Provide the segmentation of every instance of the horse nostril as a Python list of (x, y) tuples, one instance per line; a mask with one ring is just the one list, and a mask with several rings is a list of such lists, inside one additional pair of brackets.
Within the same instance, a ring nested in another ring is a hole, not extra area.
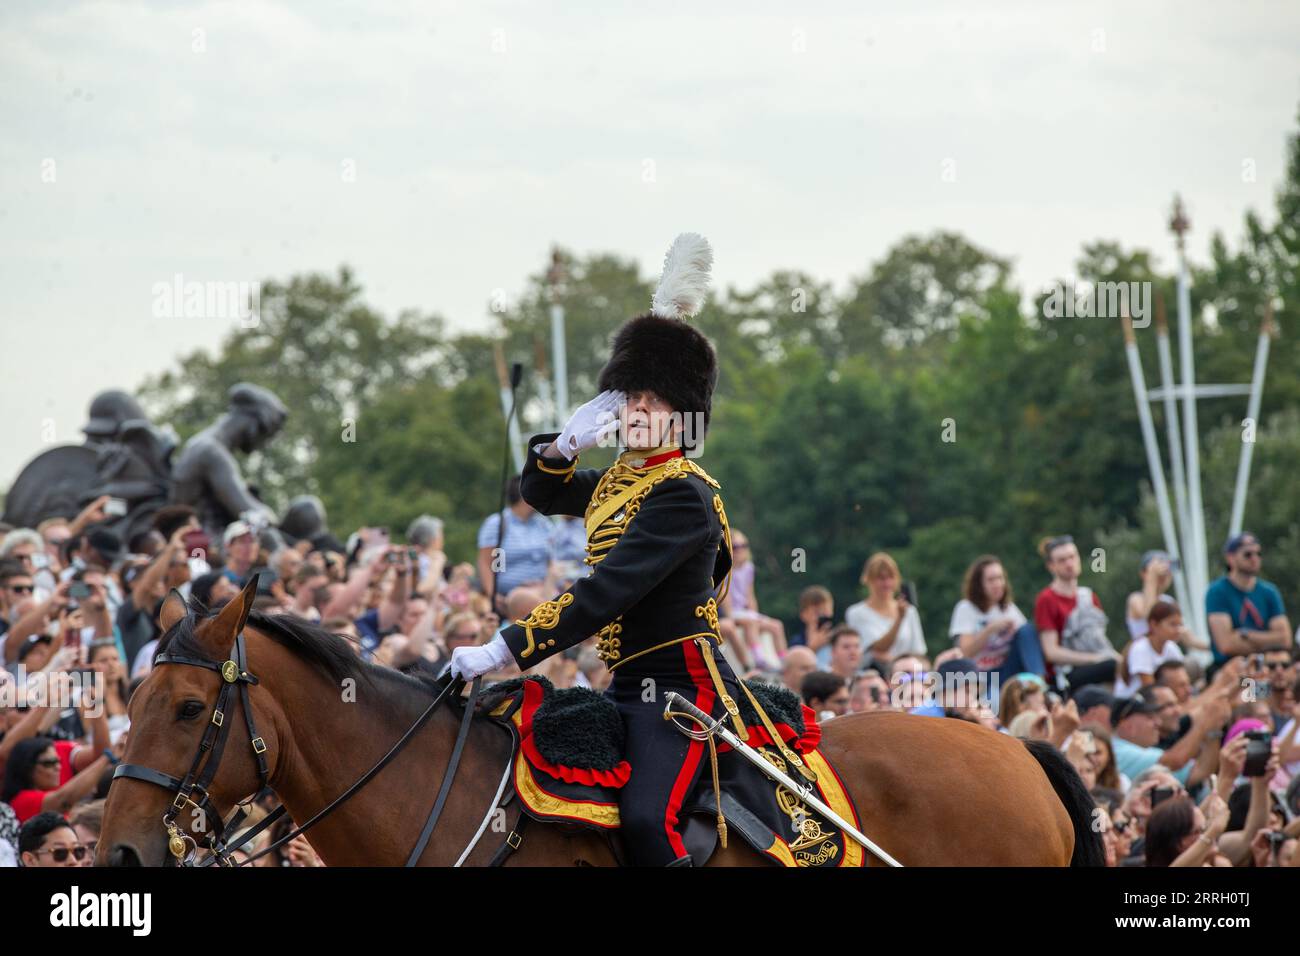
[(127, 844), (117, 844), (110, 852), (108, 860), (109, 866), (118, 867), (142, 867), (142, 862), (136, 850)]

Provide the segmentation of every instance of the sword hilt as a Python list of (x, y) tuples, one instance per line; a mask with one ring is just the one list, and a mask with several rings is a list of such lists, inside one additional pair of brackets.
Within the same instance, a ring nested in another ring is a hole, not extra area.
[(670, 720), (673, 716), (682, 715), (692, 717), (700, 723), (702, 727), (708, 727), (716, 723), (713, 717), (706, 713), (692, 702), (674, 692), (670, 691), (666, 695), (666, 704), (664, 712), (664, 720)]

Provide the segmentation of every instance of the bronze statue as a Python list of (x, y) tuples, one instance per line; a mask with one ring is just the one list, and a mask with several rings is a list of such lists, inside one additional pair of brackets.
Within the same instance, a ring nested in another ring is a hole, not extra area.
[(91, 402), (87, 424), (81, 429), (87, 437), (82, 445), (60, 445), (39, 455), (26, 466), (13, 483), (6, 498), (4, 520), (17, 526), (34, 527), (45, 518), (57, 516), (72, 518), (98, 496), (109, 495), (126, 501), (127, 513), (104, 523), (128, 542), (134, 534), (148, 528), (154, 511), (167, 501), (171, 488), (171, 455), (176, 445), (174, 432), (154, 426), (134, 398), (120, 389), (98, 393)]
[(263, 446), (283, 425), (288, 410), (271, 391), (249, 383), (239, 383), (229, 390), (230, 408), (218, 420), (193, 436), (186, 442), (175, 465), (172, 498), (176, 502), (194, 506), (205, 530), (216, 540), (228, 524), (242, 516), (267, 524), (276, 524), (275, 513), (254, 495), (245, 482), (235, 454), (252, 452)]

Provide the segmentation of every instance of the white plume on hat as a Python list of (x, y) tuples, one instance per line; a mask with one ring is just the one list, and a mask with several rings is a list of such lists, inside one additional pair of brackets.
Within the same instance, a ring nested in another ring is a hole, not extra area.
[(675, 238), (666, 255), (662, 275), (652, 299), (651, 314), (661, 317), (680, 319), (695, 315), (701, 307), (707, 294), (713, 257), (711, 246), (702, 235), (695, 233), (682, 233)]

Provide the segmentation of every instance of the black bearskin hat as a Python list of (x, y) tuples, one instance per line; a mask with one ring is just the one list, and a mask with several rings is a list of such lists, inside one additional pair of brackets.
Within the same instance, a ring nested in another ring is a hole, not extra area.
[[(652, 391), (683, 416), (683, 446), (697, 445), (704, 437), (710, 418), (712, 397), (718, 375), (716, 353), (706, 336), (682, 319), (697, 313), (706, 295), (712, 259), (711, 247), (702, 236), (689, 233), (678, 236), (665, 257), (665, 268), (649, 312), (626, 322), (616, 333), (610, 358), (599, 375), (598, 391), (617, 390), (626, 393)], [(697, 413), (703, 416), (699, 424), (689, 417)]]

